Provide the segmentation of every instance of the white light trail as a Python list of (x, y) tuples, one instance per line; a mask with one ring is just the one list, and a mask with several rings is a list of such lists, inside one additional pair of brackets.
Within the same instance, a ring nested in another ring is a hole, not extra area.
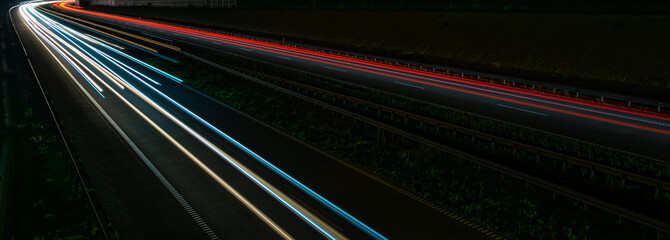
[[(315, 215), (286, 195), (235, 159), (213, 144), (207, 139), (177, 118), (160, 106), (150, 98), (127, 82), (128, 81), (124, 81), (124, 86), (171, 120), (221, 157), (232, 165), (238, 170), (288, 208), (306, 221), (320, 232), (329, 238), (334, 239), (346, 239), (343, 235)], [(222, 179), (198, 160), (197, 158), (191, 158), (200, 166), (212, 177), (220, 182)], [(147, 84), (147, 86), (151, 88), (155, 91), (192, 115), (193, 113), (151, 86)], [(135, 109), (135, 107), (113, 89), (110, 88), (111, 91), (125, 102), (131, 108)], [(192, 155), (175, 141), (169, 140), (179, 149), (188, 156)], [(172, 139), (171, 136), (163, 134), (167, 139)], [(163, 129), (156, 129), (160, 132), (163, 133)], [(83, 44), (90, 47), (91, 46), (79, 41)], [(268, 225), (277, 226), (273, 223)], [(200, 121), (202, 118), (196, 116)], [(86, 55), (91, 56), (87, 52)], [(264, 219), (268, 217), (260, 217)]]
[[(112, 66), (121, 70), (182, 110), (262, 163), (341, 216), (358, 226), (364, 226), (368, 232), (372, 231), (377, 234), (376, 239), (381, 236), (369, 227), (327, 200), (224, 133), (194, 113), (146, 82), (146, 80), (160, 86), (158, 82), (124, 63), (120, 60), (89, 44), (83, 40), (91, 42), (159, 74), (170, 80), (180, 83), (182, 80), (151, 66), (120, 51), (116, 48), (122, 49), (106, 41), (87, 34), (83, 34), (54, 21), (35, 9), (37, 5), (54, 3), (53, 2), (24, 4), (21, 8), (21, 16), (39, 38), (50, 46), (74, 68), (102, 96), (103, 89), (91, 79), (91, 75), (105, 86), (111, 92), (168, 140), (211, 177), (234, 196), (285, 240), (293, 238), (212, 170), (178, 142), (166, 131), (115, 89), (108, 85), (104, 79), (109, 79), (121, 89), (128, 90), (159, 112), (227, 162), (277, 200), (329, 239), (346, 239), (346, 237), (334, 228), (265, 180), (196, 131), (131, 84), (113, 70)], [(98, 58), (94, 53), (102, 57)], [(92, 67), (97, 73), (90, 68), (88, 66)]]

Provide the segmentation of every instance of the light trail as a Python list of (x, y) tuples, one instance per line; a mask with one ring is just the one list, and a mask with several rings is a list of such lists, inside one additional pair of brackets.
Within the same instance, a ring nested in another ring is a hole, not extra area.
[[(67, 44), (63, 45), (59, 45), (59, 47), (65, 46), (76, 54), (73, 55), (65, 49), (62, 49), (63, 53), (67, 54), (75, 61), (81, 64), (77, 58), (74, 55), (81, 57), (87, 62), (104, 75), (108, 78), (113, 80), (112, 82), (122, 89), (124, 88), (118, 83), (121, 81), (117, 75), (92, 55), (84, 50), (79, 45), (75, 44)], [(32, 16), (34, 16), (38, 18), (59, 32), (66, 34), (68, 34), (64, 32), (64, 29), (55, 24), (55, 22), (41, 15), (36, 15), (34, 11), (37, 11), (32, 8), (28, 10), (34, 14)], [(109, 87), (105, 81), (90, 70), (91, 69), (85, 68), (97, 79), (105, 86)], [(49, 36), (50, 39), (54, 39), (61, 42), (65, 41), (72, 42), (71, 38), (54, 38), (53, 36)], [(94, 82), (92, 82), (98, 89), (101, 93), (103, 90)], [(46, 28), (41, 27), (41, 32), (44, 33), (48, 31)]]
[[(74, 21), (74, 20), (86, 22), (90, 24), (94, 24), (89, 22), (69, 16), (56, 12), (47, 9), (42, 7), (38, 8), (53, 16), (62, 20), (91, 31), (110, 38), (120, 42), (126, 43), (128, 45), (134, 48), (174, 63), (178, 63), (178, 61), (157, 53), (157, 50), (130, 40), (105, 31), (84, 25), (80, 23)], [(136, 36), (119, 30), (115, 30), (115, 32), (125, 35)], [(179, 51), (179, 48), (174, 47), (173, 50)], [(92, 26), (101, 26), (96, 24)]]
[[(40, 31), (33, 31), (39, 34), (41, 39), (48, 44), (62, 56), (59, 52), (65, 49), (53, 41), (53, 39), (59, 39), (58, 35), (46, 31), (44, 27), (40, 26), (34, 16), (44, 17), (35, 11), (33, 5), (40, 5), (38, 4), (26, 4), (20, 8), (22, 18), (27, 24), (40, 27)], [(215, 177), (216, 181), (226, 188), (231, 194), (237, 198), (255, 214), (265, 222), (282, 237), (286, 239), (293, 239), (287, 233), (260, 211), (258, 209), (218, 176)], [(158, 131), (171, 141), (179, 149), (186, 155), (193, 160), (201, 167), (207, 167), (191, 154), (163, 130), (116, 91), (110, 87), (107, 88), (112, 92), (137, 113)], [(214, 173), (210, 169), (206, 168), (204, 170), (209, 174)], [(67, 42), (62, 40), (57, 43), (67, 45)], [(50, 34), (50, 37), (45, 37), (45, 34)], [(72, 63), (68, 61), (72, 66), (76, 68)], [(61, 64), (59, 60), (55, 58)]]
[(95, 37), (89, 34), (85, 34), (89, 37), (97, 40), (97, 41), (105, 43), (107, 45), (112, 46), (116, 48), (121, 50), (125, 50), (125, 48), (121, 46), (114, 44), (100, 38)]
[[(334, 239), (343, 239), (345, 237), (314, 215), (310, 213), (303, 207), (298, 204), (289, 197), (284, 194), (233, 158), (214, 145), (209, 141), (182, 122), (150, 99), (127, 82), (124, 85), (151, 105), (156, 109), (186, 130), (203, 143), (246, 175), (273, 196), (299, 215), (306, 221), (312, 225), (329, 238)], [(223, 136), (230, 141), (234, 141), (236, 145), (244, 150), (256, 158), (260, 158), (266, 164), (271, 164), (215, 127), (184, 107), (180, 104), (152, 86), (137, 78), (148, 87), (195, 118), (199, 121), (205, 124), (211, 129)], [(326, 199), (319, 196), (318, 199), (323, 202)], [(274, 171), (281, 171), (277, 168), (272, 165)], [(282, 177), (289, 176), (282, 171)], [(332, 203), (328, 202), (328, 207), (332, 207)], [(310, 195), (316, 192), (309, 190)], [(221, 179), (217, 176), (212, 176), (216, 179)], [(297, 182), (297, 180), (290, 178), (292, 181)], [(307, 187), (300, 184), (303, 189)], [(210, 174), (211, 170), (205, 170)], [(154, 82), (154, 80), (148, 79)]]
[[(66, 1), (55, 5), (59, 8), (80, 13), (153, 28), (234, 45), (248, 49), (254, 49), (279, 54), (286, 57), (297, 58), (344, 68), (431, 86), (472, 94), (527, 106), (624, 126), (670, 135), (670, 131), (662, 128), (670, 127), (670, 117), (663, 115), (615, 106), (590, 102), (544, 93), (524, 90), (512, 87), (474, 81), (466, 79), (381, 63), (336, 55), (323, 52), (292, 47), (278, 44), (186, 28), (159, 23), (78, 9), (71, 8)], [(623, 120), (636, 122), (638, 123), (625, 122)]]
[[(67, 52), (60, 46), (54, 43), (52, 37), (45, 33), (44, 27), (38, 24), (36, 19), (32, 15), (27, 12), (26, 8), (22, 6), (19, 10), (23, 19), (36, 36), (38, 36), (50, 46), (55, 49), (57, 53), (67, 61), (85, 80), (88, 84), (92, 86), (97, 93), (104, 98), (104, 96), (102, 93), (102, 88), (94, 82), (87, 72), (93, 72), (85, 66), (79, 61), (77, 59), (73, 59), (73, 56)], [(33, 4), (27, 3), (22, 4), (26, 6), (30, 6)]]
[[(138, 89), (112, 69), (118, 68), (180, 109), (235, 145), (294, 185), (342, 217), (373, 237), (379, 239), (386, 239), (382, 235), (341, 209), (249, 149), (159, 90), (143, 80), (148, 80), (156, 85), (160, 85), (157, 81), (145, 75), (92, 45), (85, 42), (90, 42), (157, 73), (179, 84), (182, 80), (153, 67), (118, 50), (99, 39), (85, 35), (52, 20), (43, 14), (35, 10), (35, 6), (48, 3), (38, 4), (24, 4), (20, 9), (22, 18), (31, 28), (36, 36), (53, 49), (69, 63), (73, 68), (85, 70), (88, 74), (78, 70), (84, 79), (96, 88), (99, 93), (104, 90), (89, 79), (91, 74), (104, 85), (112, 93), (168, 140), (211, 177), (232, 194), (241, 202), (283, 238), (291, 239), (292, 237), (241, 195), (212, 170), (133, 104), (119, 92), (106, 83), (103, 78), (108, 79), (114, 83), (122, 90), (128, 90), (189, 134), (227, 162), (232, 166), (326, 237), (330, 239), (347, 239), (344, 235), (268, 182), (221, 149)], [(87, 65), (98, 71), (103, 77), (98, 76), (95, 71), (91, 70)], [(78, 58), (84, 59), (83, 63)], [(50, 31), (47, 26), (54, 30)]]

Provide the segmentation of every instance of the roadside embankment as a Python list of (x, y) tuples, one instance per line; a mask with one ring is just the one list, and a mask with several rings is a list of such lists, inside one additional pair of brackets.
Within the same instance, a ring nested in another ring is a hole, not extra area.
[(670, 26), (670, 16), (634, 15), (541, 14), (525, 13), (491, 13), (479, 12), (465, 13), (443, 12), (391, 11), (263, 10), (180, 9), (166, 8), (117, 8), (96, 6), (91, 8), (95, 10), (201, 26), (280, 39), (284, 38), (288, 41), (317, 45), (466, 69), (523, 78), (664, 101), (670, 100), (670, 44), (670, 31), (665, 30)]

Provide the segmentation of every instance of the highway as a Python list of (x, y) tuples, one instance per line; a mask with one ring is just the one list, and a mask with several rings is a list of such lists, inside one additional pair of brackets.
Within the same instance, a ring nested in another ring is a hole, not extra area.
[(127, 29), (170, 39), (185, 50), (193, 52), (214, 51), (230, 52), (280, 65), (302, 70), (385, 91), (500, 120), (625, 151), (650, 157), (665, 161), (670, 160), (670, 149), (666, 148), (670, 140), (670, 116), (638, 111), (585, 101), (498, 85), (485, 83), (466, 79), (353, 58), (322, 52), (303, 49), (228, 35), (185, 28), (161, 23), (96, 12), (91, 12), (59, 3), (58, 8)]
[(413, 239), (445, 238), (460, 239), (496, 239), (497, 235), (425, 201), (358, 172), (354, 167), (335, 161), (323, 153), (301, 143), (182, 84), (182, 80), (144, 63), (135, 57), (149, 54), (120, 44), (109, 43), (113, 40), (54, 20), (35, 8), (46, 3), (24, 3), (9, 11), (36, 75), (64, 121), (80, 158), (84, 161), (101, 203), (122, 237), (132, 239), (320, 239), (385, 239), (390, 238)]

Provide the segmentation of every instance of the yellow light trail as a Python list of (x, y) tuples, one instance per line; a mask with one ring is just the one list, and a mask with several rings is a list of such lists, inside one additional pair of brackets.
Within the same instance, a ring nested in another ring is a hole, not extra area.
[[(135, 70), (101, 52), (73, 36), (78, 35), (86, 40), (84, 36), (45, 17), (34, 10), (34, 6), (47, 3), (39, 4), (26, 4), (20, 8), (24, 21), (32, 27), (33, 33), (49, 51), (52, 57), (57, 60), (62, 68), (67, 71), (60, 59), (46, 46), (45, 42), (55, 50), (75, 68), (84, 70), (92, 75), (101, 82), (104, 86), (157, 131), (220, 185), (229, 192), (280, 236), (285, 239), (293, 239), (290, 235), (256, 207), (211, 169), (151, 119), (147, 116), (115, 89), (106, 83), (103, 78), (109, 79), (122, 89), (127, 89), (163, 115), (230, 164), (240, 172), (308, 223), (326, 237), (333, 239), (347, 239), (344, 235), (271, 184), (230, 155), (215, 145), (209, 140), (176, 117), (129, 83), (111, 71), (109, 67), (105, 65), (99, 60), (91, 59), (92, 55), (82, 49), (88, 47), (109, 60), (118, 67), (129, 73), (159, 94), (201, 121), (197, 116), (176, 102), (128, 71), (128, 69)], [(45, 23), (49, 23), (52, 28), (59, 29), (64, 34), (70, 34), (72, 41), (76, 40), (81, 42), (83, 46), (77, 47), (50, 31), (32, 16), (39, 16)], [(97, 74), (76, 58), (81, 58), (92, 67), (102, 73), (102, 77)], [(87, 91), (70, 75), (82, 91)], [(105, 46), (103, 42), (98, 41), (98, 45)], [(87, 74), (80, 71), (85, 79)], [(88, 41), (97, 41), (94, 39), (89, 37)], [(28, 7), (33, 12), (27, 12)], [(149, 80), (154, 81), (144, 75), (143, 76)], [(103, 90), (95, 84), (98, 90)], [(42, 38), (38, 37), (38, 33)]]

